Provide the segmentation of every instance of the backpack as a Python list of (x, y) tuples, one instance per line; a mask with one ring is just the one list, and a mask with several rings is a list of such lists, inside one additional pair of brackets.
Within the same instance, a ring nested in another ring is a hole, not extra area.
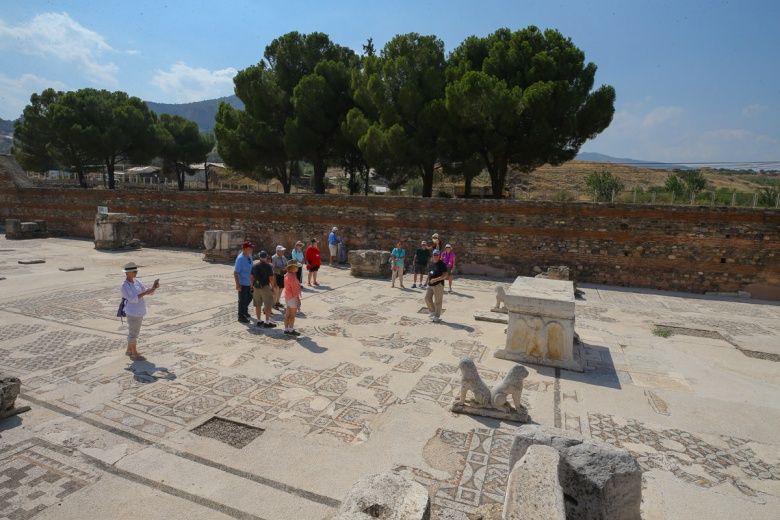
[(125, 309), (127, 301), (126, 298), (122, 298), (117, 311), (116, 316), (120, 318), (123, 324), (123, 318), (127, 316), (126, 315)]

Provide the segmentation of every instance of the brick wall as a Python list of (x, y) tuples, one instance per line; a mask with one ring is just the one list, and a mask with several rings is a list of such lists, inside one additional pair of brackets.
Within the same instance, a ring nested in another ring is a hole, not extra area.
[(474, 273), (530, 275), (534, 266), (569, 265), (579, 281), (697, 292), (747, 290), (755, 297), (780, 298), (780, 211), (721, 208), (418, 198), (211, 192), (183, 192), (136, 190), (121, 191), (20, 187), (9, 177), (10, 157), (0, 157), (0, 218), (46, 219), (50, 230), (65, 235), (91, 238), (94, 215), (97, 205), (136, 216), (135, 235), (146, 244), (201, 248), (204, 229), (240, 229), (266, 249), (281, 243), (289, 248), (296, 240), (316, 237), (323, 240), (330, 227), (337, 225), (351, 248), (391, 248), (399, 237), (405, 240), (409, 250), (436, 231), (455, 247), (462, 270)]

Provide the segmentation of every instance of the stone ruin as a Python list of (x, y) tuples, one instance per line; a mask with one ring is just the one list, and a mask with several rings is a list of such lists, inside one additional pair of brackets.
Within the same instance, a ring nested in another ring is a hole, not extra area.
[[(528, 421), (527, 411), (521, 402), (523, 383), (529, 373), (525, 367), (519, 364), (512, 367), (502, 381), (497, 384), (493, 389), (489, 389), (480, 376), (472, 359), (468, 358), (462, 358), (459, 365), (462, 375), (461, 387), (459, 399), (451, 407), (451, 412), (483, 416), (520, 422)], [(473, 399), (467, 399), (469, 392), (473, 395)], [(509, 404), (510, 397), (513, 407)]]
[(583, 372), (585, 368), (581, 345), (577, 340), (574, 332), (575, 314), (575, 296), (573, 283), (569, 281), (526, 277), (518, 277), (503, 297), (508, 313), (508, 324), (505, 348), (495, 351), (495, 357), (519, 362), (538, 364)]
[(44, 220), (38, 220), (27, 222), (23, 222), (17, 219), (8, 218), (5, 222), (5, 228), (6, 238), (15, 240), (22, 239), (45, 238), (49, 236), (46, 221)]
[(94, 239), (95, 249), (102, 250), (137, 249), (141, 247), (141, 242), (133, 236), (132, 222), (133, 218), (126, 213), (112, 213), (100, 211), (96, 214), (94, 228)]
[(204, 245), (205, 249), (203, 259), (204, 261), (212, 263), (228, 263), (232, 264), (235, 260), (236, 256), (241, 250), (245, 235), (243, 231), (237, 230), (210, 230), (204, 232)]
[(15, 377), (8, 377), (0, 376), (0, 420), (30, 410), (30, 406), (19, 407), (15, 407), (15, 403), (21, 389), (21, 381)]
[(357, 277), (390, 278), (391, 273), (390, 258), (390, 252), (378, 250), (351, 250), (348, 254), (348, 259), (350, 266), (350, 275)]
[(542, 272), (541, 268), (537, 267), (534, 268), (534, 272), (539, 274), (535, 274), (535, 278), (551, 279), (556, 280), (570, 280), (570, 267), (563, 265), (558, 266), (554, 266), (548, 267), (547, 272)]
[[(490, 506), (482, 507), (476, 518), (483, 520), (641, 520), (642, 471), (638, 463), (628, 451), (608, 444), (586, 440), (558, 429), (529, 424), (519, 426), (511, 448), (508, 477), (503, 507)], [(335, 516), (330, 516), (327, 520), (368, 520), (375, 518), (390, 520), (430, 520), (430, 499), (427, 489), (412, 479), (397, 473), (385, 473), (366, 477), (358, 481), (347, 494)]]

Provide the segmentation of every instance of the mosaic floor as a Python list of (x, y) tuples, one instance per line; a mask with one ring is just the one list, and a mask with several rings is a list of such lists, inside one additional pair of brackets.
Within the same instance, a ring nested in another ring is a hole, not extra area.
[[(126, 497), (158, 504), (171, 499), (192, 518), (321, 519), (331, 514), (353, 482), (366, 474), (392, 470), (406, 472), (431, 489), (434, 519), (471, 520), (481, 507), (501, 503), (509, 471), (508, 460), (515, 424), (452, 414), (448, 410), (459, 391), (458, 359), (471, 356), (489, 386), (500, 380), (512, 365), (492, 355), (505, 338), (503, 324), (473, 321), (473, 311), (491, 308), (496, 280), (473, 277), (456, 279), (454, 293), (445, 295), (443, 324), (431, 324), (421, 311), (423, 291), (391, 289), (388, 282), (353, 279), (345, 269), (322, 268), (320, 289), (305, 291), (298, 340), (284, 336), (279, 329), (253, 329), (237, 323), (230, 267), (203, 263), (196, 252), (148, 249), (129, 253), (98, 253), (85, 241), (54, 239), (17, 242), (0, 239), (0, 324), (0, 372), (23, 379), (22, 403), (33, 410), (0, 423), (0, 518), (106, 518)], [(780, 306), (772, 303), (584, 285), (584, 298), (577, 302), (577, 330), (584, 343), (585, 374), (530, 366), (523, 399), (532, 421), (629, 449), (644, 469), (643, 518), (774, 518), (780, 507), (780, 393)], [(142, 265), (141, 280), (161, 279), (162, 287), (150, 300), (139, 346), (148, 359), (132, 363), (123, 356), (126, 326), (115, 317), (122, 264), (132, 259)], [(190, 431), (214, 417), (262, 429), (263, 433), (236, 446)], [(120, 498), (92, 517), (85, 506), (106, 493)], [(47, 263), (20, 267), (15, 261), (34, 253)], [(171, 512), (163, 506), (144, 515), (151, 518), (171, 518)], [(82, 264), (85, 271), (59, 272), (58, 266)], [(673, 331), (665, 338), (652, 333), (659, 325)]]

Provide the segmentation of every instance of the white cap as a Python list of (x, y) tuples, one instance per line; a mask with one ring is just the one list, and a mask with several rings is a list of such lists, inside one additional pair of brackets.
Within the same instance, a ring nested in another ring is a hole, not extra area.
[(277, 245), (276, 247), (276, 251), (283, 251), (287, 249), (281, 245)]

